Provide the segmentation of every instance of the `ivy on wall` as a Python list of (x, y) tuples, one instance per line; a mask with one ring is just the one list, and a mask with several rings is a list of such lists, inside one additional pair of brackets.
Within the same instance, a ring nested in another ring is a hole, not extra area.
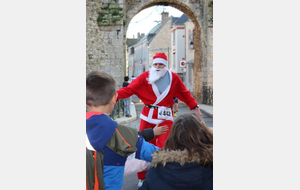
[(102, 7), (100, 12), (98, 12), (99, 15), (97, 19), (99, 25), (121, 25), (124, 23), (122, 22), (123, 16), (123, 8), (121, 7), (120, 6), (117, 1), (111, 1), (108, 3), (104, 3), (103, 2)]

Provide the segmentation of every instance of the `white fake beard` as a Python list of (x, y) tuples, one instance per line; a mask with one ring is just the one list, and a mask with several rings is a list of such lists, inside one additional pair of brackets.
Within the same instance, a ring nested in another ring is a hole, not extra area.
[(149, 77), (149, 84), (152, 84), (165, 75), (168, 69), (166, 68), (168, 67), (165, 67), (161, 69), (156, 68), (152, 67), (150, 70)]

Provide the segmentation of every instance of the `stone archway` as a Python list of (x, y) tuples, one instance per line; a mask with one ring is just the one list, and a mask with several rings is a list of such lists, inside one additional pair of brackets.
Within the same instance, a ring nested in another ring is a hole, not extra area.
[[(210, 45), (208, 33), (210, 25), (208, 21), (210, 18), (208, 13), (209, 9), (208, 3), (212, 0), (186, 0), (182, 1), (168, 0), (100, 0), (87, 0), (87, 17), (86, 15), (87, 23), (87, 42), (86, 49), (87, 53), (86, 58), (87, 63), (86, 70), (88, 72), (92, 70), (103, 70), (115, 76), (117, 83), (117, 88), (120, 88), (125, 74), (126, 37), (126, 33), (129, 23), (134, 16), (141, 11), (152, 6), (160, 5), (171, 6), (181, 11), (191, 19), (195, 26), (194, 37), (194, 45), (195, 49), (194, 62), (194, 98), (200, 103), (202, 103), (203, 93), (203, 85), (207, 84), (207, 80), (205, 77), (204, 69), (206, 64), (212, 62), (212, 56), (202, 56), (210, 52), (212, 53), (212, 41)], [(106, 7), (111, 7), (112, 10), (118, 10), (121, 19), (116, 19), (119, 17), (114, 17), (110, 19), (105, 23), (99, 18), (101, 14), (103, 15), (109, 9)]]

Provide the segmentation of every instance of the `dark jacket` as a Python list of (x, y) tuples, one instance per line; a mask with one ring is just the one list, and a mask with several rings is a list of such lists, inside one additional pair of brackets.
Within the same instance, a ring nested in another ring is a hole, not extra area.
[(146, 175), (146, 179), (143, 183), (142, 187), (138, 190), (213, 190), (213, 169), (210, 167), (205, 167), (198, 164), (200, 157), (194, 156), (192, 160), (188, 162), (188, 156), (187, 151), (169, 151), (163, 150), (155, 153), (152, 160), (152, 166)]
[(122, 87), (126, 87), (131, 83), (127, 82), (123, 82), (123, 83)]
[(148, 142), (149, 141), (153, 139), (154, 139), (154, 130), (151, 128), (147, 128), (149, 129), (145, 129), (141, 131), (138, 131), (138, 135), (142, 136), (145, 140), (146, 141)]

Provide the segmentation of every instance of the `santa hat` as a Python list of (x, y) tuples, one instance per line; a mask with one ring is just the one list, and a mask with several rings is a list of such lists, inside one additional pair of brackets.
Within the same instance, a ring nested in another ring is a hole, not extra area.
[(154, 57), (153, 58), (153, 64), (157, 63), (161, 63), (167, 66), (168, 64), (167, 57), (165, 53), (156, 53)]

